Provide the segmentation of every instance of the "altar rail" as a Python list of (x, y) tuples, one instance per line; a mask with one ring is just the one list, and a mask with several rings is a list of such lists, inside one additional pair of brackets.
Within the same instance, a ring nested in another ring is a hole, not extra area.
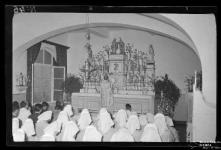
[[(111, 109), (115, 112), (119, 110), (120, 109), (125, 109), (125, 105), (128, 103), (129, 104), (131, 104), (133, 110), (137, 112), (138, 113), (148, 113), (146, 112), (154, 113), (154, 96), (146, 95), (145, 96), (141, 95), (126, 95), (114, 94), (114, 103), (112, 108)], [(86, 108), (90, 110), (90, 111), (94, 111), (96, 112), (100, 110), (101, 106), (101, 98), (100, 94), (78, 93), (72, 93), (72, 105), (75, 109), (82, 108)]]

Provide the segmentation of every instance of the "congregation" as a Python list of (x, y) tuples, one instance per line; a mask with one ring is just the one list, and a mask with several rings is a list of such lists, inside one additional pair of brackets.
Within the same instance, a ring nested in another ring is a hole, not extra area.
[(12, 119), (12, 135), (15, 142), (37, 141), (58, 142), (68, 142), (72, 141), (83, 142), (88, 142), (92, 141), (97, 142), (179, 142), (179, 137), (172, 120), (169, 116), (165, 116), (162, 112), (157, 112), (155, 115), (150, 113), (143, 114), (139, 114), (133, 111), (130, 104), (126, 104), (125, 109), (121, 109), (116, 112), (111, 112), (106, 108), (101, 108), (98, 113), (89, 112), (87, 108), (74, 110), (71, 103), (65, 104), (61, 101), (57, 101), (54, 109), (52, 110), (47, 102), (36, 104), (33, 107), (24, 101), (23, 100), (20, 104), (16, 101), (13, 102)]

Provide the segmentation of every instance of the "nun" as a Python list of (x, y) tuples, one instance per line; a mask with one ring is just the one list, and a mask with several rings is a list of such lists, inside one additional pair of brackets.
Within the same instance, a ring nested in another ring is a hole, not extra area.
[(96, 125), (98, 130), (102, 135), (103, 137), (103, 141), (105, 142), (110, 141), (111, 138), (114, 132), (116, 131), (114, 127), (114, 122), (111, 117), (110, 112), (109, 114), (106, 108), (101, 108), (100, 112), (99, 110), (98, 120)]
[(124, 128), (120, 128), (117, 132), (115, 132), (111, 138), (111, 140), (109, 141), (114, 142), (134, 142), (134, 140), (133, 136), (132, 136), (127, 128), (123, 127)]
[(89, 112), (88, 109), (83, 109), (80, 115), (77, 123), (79, 127), (80, 131), (78, 132), (76, 140), (79, 141), (83, 141), (83, 137), (86, 129), (92, 122), (92, 120)]
[(20, 128), (18, 129), (17, 130), (13, 132), (13, 141), (16, 142), (24, 142), (25, 140), (25, 133), (23, 129)]
[(75, 122), (73, 121), (68, 121), (65, 126), (64, 131), (62, 136), (61, 141), (72, 142), (76, 141), (76, 136), (79, 131), (79, 129)]
[(172, 119), (168, 116), (165, 116), (166, 122), (168, 127), (170, 131), (173, 136), (173, 142), (179, 142), (179, 137), (177, 131), (174, 126)]
[(144, 130), (145, 125), (146, 127), (147, 121), (146, 115), (143, 115), (143, 114), (139, 116), (140, 129), (138, 129), (134, 132), (133, 136), (135, 141), (138, 142), (139, 142), (142, 134)]
[(58, 123), (57, 121), (54, 121), (48, 125), (44, 130), (44, 134), (43, 135), (40, 139), (40, 141), (46, 141), (47, 142), (52, 141), (52, 142), (56, 141), (56, 134), (59, 132)]
[(36, 134), (34, 124), (32, 119), (29, 118), (25, 120), (24, 125), (22, 125), (22, 128), (26, 136), (26, 140), (29, 141), (35, 141), (36, 139), (36, 135), (35, 137)]
[(118, 111), (115, 118), (115, 125), (116, 131), (112, 136), (110, 141), (113, 142), (134, 142), (134, 139), (130, 132), (126, 127), (127, 123), (127, 114), (125, 110), (122, 109)]
[(116, 129), (121, 128), (126, 126), (127, 120), (127, 114), (125, 110), (124, 109), (120, 109), (116, 114), (115, 116), (115, 120), (113, 120), (117, 123), (115, 123), (115, 127)]
[(142, 142), (161, 142), (161, 138), (158, 131), (157, 126), (153, 123), (147, 123), (145, 127), (140, 140)]
[(57, 119), (59, 131), (60, 131), (57, 137), (56, 137), (58, 141), (62, 141), (62, 137), (65, 130), (66, 125), (70, 120), (71, 122), (71, 118), (73, 114), (72, 108), (73, 107), (69, 104), (65, 106), (63, 110), (63, 111), (60, 112)]
[(50, 121), (51, 121), (52, 117), (52, 111), (48, 111), (44, 112), (38, 116), (38, 120), (36, 124), (36, 135), (38, 139), (42, 138), (40, 137), (43, 136), (44, 132), (44, 129), (48, 126)]
[(146, 116), (148, 124), (149, 123), (154, 123), (154, 115), (151, 113), (147, 113)]
[(173, 142), (173, 137), (169, 129), (168, 129), (165, 117), (162, 113), (157, 113), (154, 117), (154, 122), (157, 127), (158, 131), (160, 135), (162, 143), (163, 142)]
[(130, 133), (133, 137), (135, 141), (139, 141), (139, 136), (140, 124), (138, 116), (134, 114), (131, 114), (129, 117), (129, 118), (127, 122), (126, 127), (130, 132)]
[(93, 124), (90, 125), (85, 128), (85, 131), (82, 139), (82, 141), (87, 142), (101, 142), (102, 140), (102, 135)]
[(16, 142), (24, 142), (25, 140), (25, 134), (22, 128), (21, 129), (22, 124), (18, 117), (20, 109), (19, 108), (19, 104), (16, 100), (14, 103), (13, 101), (12, 112), (12, 131), (13, 141)]
[(28, 110), (28, 106), (26, 102), (24, 101), (23, 100), (20, 104), (20, 111), (18, 117), (22, 122), (23, 125), (26, 119), (28, 119), (28, 118), (31, 114), (30, 110)]

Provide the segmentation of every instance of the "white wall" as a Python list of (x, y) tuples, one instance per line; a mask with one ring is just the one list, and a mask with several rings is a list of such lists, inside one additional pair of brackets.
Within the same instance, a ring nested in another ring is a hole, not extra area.
[(186, 121), (184, 122), (191, 121), (192, 119), (192, 109), (191, 105), (188, 109), (188, 104), (191, 103), (192, 103), (193, 98), (192, 93), (185, 93), (187, 94), (182, 94), (177, 103), (175, 107), (174, 115), (173, 119), (177, 121)]
[[(205, 97), (205, 100), (211, 104), (216, 107), (216, 96), (217, 92), (216, 87), (216, 71), (217, 73), (216, 66), (217, 68), (216, 59), (216, 49), (217, 51), (216, 42), (216, 34), (217, 36), (216, 27), (216, 23), (215, 16), (212, 14), (196, 15), (198, 14), (186, 15), (182, 14), (178, 15), (174, 14), (165, 14), (163, 15), (173, 20), (186, 30), (185, 31), (189, 34), (196, 46), (199, 53), (200, 59), (202, 64), (203, 86), (203, 93)], [(193, 108), (194, 112), (193, 117), (193, 126), (194, 130), (193, 134), (193, 141), (202, 141), (215, 140), (216, 134), (216, 108), (210, 107), (204, 102), (200, 96), (194, 95), (194, 104)]]

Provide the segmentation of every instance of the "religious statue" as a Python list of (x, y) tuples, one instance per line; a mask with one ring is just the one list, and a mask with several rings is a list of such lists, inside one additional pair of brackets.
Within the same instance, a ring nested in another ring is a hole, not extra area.
[(127, 62), (127, 71), (130, 72), (131, 70), (131, 62), (130, 58)]
[(109, 69), (109, 65), (108, 61), (105, 61), (104, 64), (103, 69), (104, 67), (104, 72), (107, 72)]
[(91, 46), (88, 42), (85, 46), (87, 48), (88, 58), (87, 56), (87, 61), (88, 65), (87, 63), (88, 67), (88, 70), (90, 70), (93, 63), (93, 55), (92, 51)]
[(96, 75), (96, 73), (95, 72), (91, 72), (90, 76), (90, 80), (93, 81), (95, 81)]
[(145, 73), (143, 69), (140, 73), (140, 76), (143, 83), (144, 81), (144, 79)]
[[(116, 81), (112, 72), (111, 74), (110, 72), (109, 76), (109, 80), (111, 84), (112, 88), (112, 92), (113, 90), (113, 89), (116, 83)], [(107, 74), (107, 73), (108, 72), (104, 73)]]
[(92, 51), (90, 43), (86, 43), (85, 47), (87, 48), (88, 58), (91, 58), (93, 54)]
[(154, 50), (152, 45), (150, 45), (149, 50), (149, 54), (151, 58), (151, 61), (154, 61)]
[(102, 71), (98, 70), (96, 72), (96, 82), (100, 82), (101, 78), (101, 72)]
[(127, 70), (126, 78), (128, 82), (130, 78), (130, 75), (128, 71)]
[(22, 86), (23, 86), (24, 81), (24, 77), (22, 73), (20, 73), (17, 79), (17, 83), (18, 81), (17, 85)]
[(148, 86), (150, 83), (150, 78), (147, 74), (144, 79), (144, 83), (145, 87), (149, 87)]
[(129, 83), (133, 83), (133, 72), (131, 71), (127, 74), (129, 74), (129, 78), (128, 79)]
[(139, 70), (141, 73), (143, 69), (142, 66), (143, 65), (142, 52), (140, 51), (138, 51), (138, 60), (139, 66)]
[(135, 70), (135, 72), (133, 78), (133, 82), (136, 83), (137, 83), (139, 79), (138, 74)]
[(142, 54), (143, 64), (144, 68), (147, 64), (148, 62), (148, 56), (147, 52), (145, 52)]
[(112, 42), (111, 49), (111, 54), (116, 54), (116, 51), (118, 47), (118, 44), (115, 37)]
[(120, 49), (120, 54), (124, 54), (125, 52), (125, 45), (121, 38), (119, 38), (118, 46), (119, 44), (118, 48)]
[(135, 63), (137, 63), (138, 57), (137, 50), (136, 48), (133, 52), (132, 58)]
[(117, 42), (118, 46), (116, 52), (116, 54), (119, 54), (117, 55), (121, 54), (121, 47), (120, 42)]
[(118, 55), (122, 53), (121, 52), (119, 48), (119, 46), (117, 50), (116, 51), (117, 56)]
[(144, 63), (144, 58), (145, 52), (142, 52), (141, 56)]
[(131, 53), (132, 49), (129, 43), (127, 43), (125, 51), (127, 58), (129, 61), (131, 58)]
[(107, 45), (102, 48), (104, 48), (104, 52), (106, 56), (104, 57), (108, 58), (104, 60), (108, 60), (110, 53), (110, 47)]

